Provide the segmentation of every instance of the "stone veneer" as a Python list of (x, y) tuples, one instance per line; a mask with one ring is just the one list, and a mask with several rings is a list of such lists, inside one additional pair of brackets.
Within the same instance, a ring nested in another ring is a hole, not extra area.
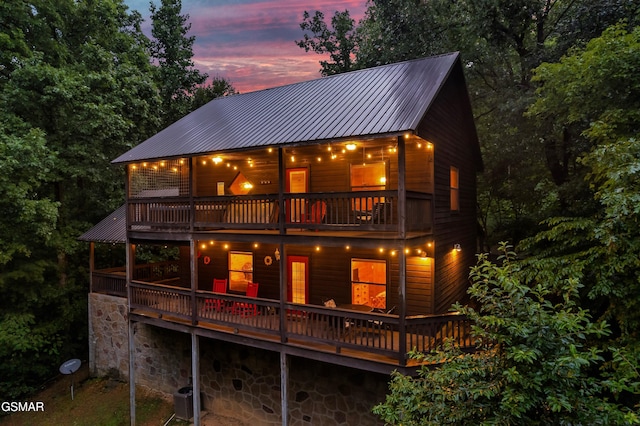
[[(200, 372), (203, 409), (218, 415), (239, 419), (238, 425), (281, 425), (280, 357), (278, 353), (200, 337)], [(288, 403), (289, 425), (378, 425), (383, 423), (371, 411), (372, 406), (384, 399), (387, 388), (388, 376), (290, 356)], [(134, 325), (135, 335), (136, 359), (135, 374), (137, 383), (171, 395), (191, 382), (191, 335), (140, 323)], [(91, 348), (95, 356), (95, 367), (92, 371), (99, 375), (118, 371), (121, 378), (128, 378), (127, 328), (125, 299), (91, 294), (90, 299), (92, 316), (91, 323), (94, 344)]]

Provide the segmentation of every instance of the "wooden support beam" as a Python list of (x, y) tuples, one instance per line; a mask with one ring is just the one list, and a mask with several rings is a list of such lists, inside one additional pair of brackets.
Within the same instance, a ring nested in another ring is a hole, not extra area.
[(282, 422), (282, 426), (288, 426), (288, 387), (289, 365), (289, 360), (287, 355), (284, 351), (280, 351), (280, 356), (281, 383), (281, 400)]
[(130, 401), (130, 425), (135, 426), (136, 420), (136, 406), (135, 402), (136, 398), (135, 385), (135, 347), (134, 340), (135, 334), (135, 323), (129, 319), (128, 324), (128, 334), (129, 356), (129, 379)]
[(193, 422), (194, 426), (200, 426), (201, 401), (200, 400), (200, 375), (199, 344), (199, 338), (193, 330), (191, 331), (192, 355), (192, 364), (193, 408)]

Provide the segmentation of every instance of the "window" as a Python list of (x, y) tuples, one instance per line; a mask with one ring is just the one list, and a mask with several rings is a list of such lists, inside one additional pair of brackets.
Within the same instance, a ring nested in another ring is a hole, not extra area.
[(451, 166), (450, 171), (450, 207), (452, 211), (460, 211), (459, 202), (459, 172), (457, 168)]
[(359, 304), (368, 305), (373, 308), (386, 309), (386, 299), (387, 265), (385, 260), (352, 259), (351, 264), (352, 298), (352, 304)]
[(352, 164), (351, 169), (350, 182), (352, 191), (371, 190), (384, 190), (386, 185), (386, 168), (384, 162), (377, 162), (379, 163), (361, 164)]
[(239, 292), (246, 293), (247, 283), (253, 282), (253, 254), (250, 252), (229, 252), (229, 290)]
[[(351, 191), (370, 191), (385, 190), (386, 186), (386, 164), (383, 162), (363, 164), (352, 164), (350, 171), (350, 181)], [(361, 197), (353, 200), (354, 205), (352, 206), (354, 210), (372, 210), (374, 203), (384, 202), (384, 198), (380, 197)]]

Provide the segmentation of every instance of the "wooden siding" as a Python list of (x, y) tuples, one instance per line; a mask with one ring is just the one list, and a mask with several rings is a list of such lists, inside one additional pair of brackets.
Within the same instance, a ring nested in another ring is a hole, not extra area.
[[(434, 143), (434, 164), (435, 192), (434, 211), (435, 271), (435, 313), (447, 312), (453, 302), (465, 300), (469, 269), (475, 262), (477, 225), (476, 210), (476, 172), (482, 168), (474, 132), (462, 71), (456, 67), (451, 76), (442, 88), (419, 129), (420, 136)], [(449, 202), (450, 198), (450, 188), (449, 183), (451, 166), (458, 168), (460, 186), (459, 193), (460, 207), (459, 211), (451, 211)], [(453, 244), (461, 244), (462, 251), (453, 253)], [(466, 121), (460, 117), (470, 117)]]
[[(332, 298), (339, 304), (351, 303), (351, 259), (387, 260), (387, 309), (398, 305), (399, 272), (397, 256), (368, 249), (327, 247), (318, 252), (314, 247), (293, 245), (286, 248), (287, 256), (307, 256), (309, 260), (309, 304), (322, 305), (323, 301)], [(200, 241), (197, 249), (198, 259), (198, 290), (213, 291), (213, 278), (228, 279), (228, 251), (253, 252), (253, 279), (260, 284), (259, 291), (259, 298), (279, 300), (280, 296), (279, 271), (279, 262), (275, 260), (274, 251), (279, 246), (272, 244), (260, 244), (257, 249), (250, 243), (231, 242), (227, 243), (218, 241), (213, 244), (207, 241)], [(416, 256), (408, 256), (406, 271), (407, 315), (427, 315), (433, 313), (433, 259)], [(182, 245), (180, 249), (180, 281), (172, 284), (184, 288), (189, 288), (190, 276), (189, 257), (189, 247)], [(271, 265), (267, 265), (263, 259), (269, 255), (272, 259)], [(228, 249), (223, 246), (229, 244)]]
[[(309, 172), (309, 192), (350, 192), (350, 165), (366, 162), (384, 162), (386, 166), (387, 189), (396, 189), (398, 184), (398, 169), (397, 152), (390, 151), (398, 144), (396, 138), (388, 138), (374, 141), (358, 142), (359, 146), (355, 151), (342, 153), (343, 144), (309, 146), (284, 149), (285, 168), (307, 168)], [(232, 195), (228, 188), (240, 171), (254, 186), (250, 194), (273, 194), (278, 192), (278, 163), (276, 150), (263, 150), (223, 155), (223, 162), (217, 165), (212, 162), (213, 155), (193, 158), (194, 178), (194, 196), (199, 197), (217, 195), (217, 182), (224, 182), (226, 195)], [(407, 143), (407, 167), (406, 186), (407, 190), (429, 193), (433, 191), (433, 154), (422, 140), (414, 139)], [(333, 152), (336, 156), (335, 160), (331, 158)]]

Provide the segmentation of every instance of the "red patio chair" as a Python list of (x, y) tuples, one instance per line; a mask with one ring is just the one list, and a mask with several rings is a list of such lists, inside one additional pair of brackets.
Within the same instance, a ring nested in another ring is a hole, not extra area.
[[(222, 311), (225, 305), (225, 301), (220, 299), (205, 299), (205, 309), (214, 309), (217, 311)], [(227, 279), (215, 279), (214, 277), (213, 284), (213, 293), (220, 293), (227, 294)]]
[[(258, 315), (258, 310), (257, 305), (253, 303), (241, 302), (234, 302), (232, 310), (234, 314), (243, 316), (244, 317), (250, 316), (254, 316)], [(249, 282), (247, 285), (246, 296), (252, 298), (257, 298), (259, 285), (258, 283)]]

